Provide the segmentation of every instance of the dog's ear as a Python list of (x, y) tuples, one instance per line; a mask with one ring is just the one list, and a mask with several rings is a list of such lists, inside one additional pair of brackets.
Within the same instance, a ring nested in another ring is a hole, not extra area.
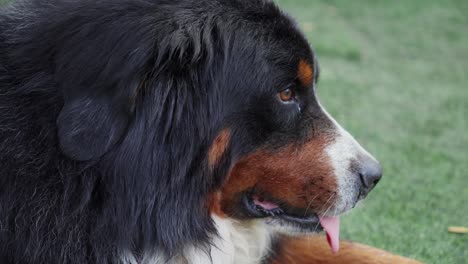
[(66, 100), (63, 108), (57, 120), (59, 142), (62, 150), (69, 157), (80, 161), (96, 159), (100, 157), (104, 154), (121, 139), (125, 132), (130, 120), (130, 112), (117, 101), (105, 96), (81, 96)]
[[(140, 67), (130, 64), (126, 67), (121, 64), (112, 65), (116, 68), (108, 72), (99, 67), (99, 62), (88, 66), (92, 69), (78, 74), (74, 74), (74, 67), (69, 74), (62, 73), (59, 75), (69, 77), (60, 81), (64, 104), (57, 119), (57, 129), (60, 148), (70, 158), (81, 161), (94, 160), (99, 158), (110, 150), (126, 133), (134, 112), (137, 94), (144, 82), (137, 70), (131, 69), (131, 66)], [(88, 76), (98, 76), (89, 81), (92, 77)], [(81, 63), (76, 59), (74, 63)], [(94, 71), (98, 75), (91, 75)], [(63, 71), (68, 72), (64, 66)]]
[(99, 159), (121, 140), (125, 135), (134, 111), (137, 92), (144, 81), (153, 49), (154, 42), (150, 26), (145, 23), (137, 23), (129, 18), (133, 16), (123, 16), (110, 23), (104, 19), (96, 18), (89, 21), (76, 20), (76, 23), (67, 24), (64, 31), (60, 31), (54, 38), (56, 50), (54, 57), (54, 71), (59, 91), (63, 99), (63, 106), (57, 120), (57, 128), (59, 145), (64, 154), (75, 160), (83, 161)]
[[(58, 117), (57, 123), (60, 148), (68, 156), (77, 160), (90, 160), (97, 159), (110, 150), (125, 135), (132, 116), (136, 95), (147, 79), (159, 78), (160, 90), (168, 90), (186, 92), (195, 81), (189, 79), (196, 66), (202, 65), (202, 60), (213, 57), (213, 48), (210, 40), (215, 33), (213, 28), (208, 26), (202, 31), (175, 25), (163, 31), (155, 31), (154, 26), (157, 22), (150, 19), (135, 20), (136, 15), (120, 16), (110, 23), (106, 17), (95, 17), (91, 20), (82, 20), (81, 15), (61, 30), (53, 31), (54, 46), (54, 72), (59, 89), (63, 94), (64, 105)], [(162, 102), (154, 107), (176, 107), (166, 105), (169, 99), (161, 97)], [(181, 87), (175, 89), (176, 84)]]

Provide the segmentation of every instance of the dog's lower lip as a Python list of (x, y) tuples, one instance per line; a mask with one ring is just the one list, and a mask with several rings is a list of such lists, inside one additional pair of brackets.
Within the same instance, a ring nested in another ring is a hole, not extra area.
[(323, 228), (320, 222), (320, 221), (319, 217), (315, 214), (311, 215), (312, 216), (301, 217), (292, 215), (284, 214), (277, 217), (291, 225), (298, 227), (299, 227), (303, 230), (308, 230), (308, 232), (313, 232), (315, 233), (323, 231)]
[(285, 214), (283, 214), (279, 216), (279, 217), (286, 221), (298, 223), (304, 225), (309, 225), (314, 224), (319, 225), (320, 220), (319, 220), (318, 216), (314, 214), (314, 215), (306, 217), (301, 217)]
[(243, 200), (244, 203), (247, 208), (250, 215), (256, 217), (260, 218), (265, 217), (277, 217), (283, 220), (297, 224), (305, 226), (315, 226), (316, 229), (321, 229), (320, 221), (317, 215), (313, 214), (301, 216), (289, 214), (279, 207), (273, 210), (266, 210), (256, 205), (253, 200), (252, 196), (248, 195), (244, 195)]

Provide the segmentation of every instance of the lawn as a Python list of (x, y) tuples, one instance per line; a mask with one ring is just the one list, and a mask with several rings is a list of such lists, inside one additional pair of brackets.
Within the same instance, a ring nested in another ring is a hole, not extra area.
[(398, 0), (394, 1), (374, 0), (324, 0), (320, 1), (304, 0), (277, 0), (278, 4), (296, 17), (315, 49), (321, 65), (321, 78), (318, 89), (322, 102), (341, 124), (345, 127), (382, 162), (385, 171), (383, 180), (362, 204), (352, 212), (342, 218), (342, 237), (375, 246), (429, 263), (468, 263), (468, 235), (449, 234), (446, 227), (453, 225), (468, 226), (468, 6), (468, 0)]
[(468, 235), (449, 234), (446, 227), (453, 225), (468, 225), (468, 1), (408, 0), (389, 1), (377, 0), (341, 1), (277, 0), (278, 4), (295, 17), (315, 48), (321, 67), (321, 78), (318, 88), (320, 98), (331, 114), (373, 153), (377, 156), (384, 166), (384, 177), (376, 188), (358, 208), (342, 218), (342, 234), (344, 238), (372, 245), (429, 263), (468, 263)]

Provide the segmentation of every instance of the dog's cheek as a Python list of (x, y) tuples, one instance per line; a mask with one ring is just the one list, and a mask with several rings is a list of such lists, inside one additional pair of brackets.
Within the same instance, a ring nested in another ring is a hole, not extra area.
[(258, 184), (258, 188), (287, 203), (287, 205), (300, 209), (307, 208), (316, 212), (325, 211), (333, 205), (337, 198), (337, 182), (331, 162), (325, 152), (328, 141), (326, 137), (318, 137), (307, 142), (303, 147), (291, 146), (275, 155), (270, 158), (263, 168), (265, 172), (262, 179)]
[(338, 187), (331, 162), (325, 151), (330, 142), (329, 137), (323, 136), (309, 140), (307, 143), (299, 145), (293, 144), (286, 146), (277, 151), (271, 151), (263, 149), (255, 152), (240, 161), (235, 165), (222, 189), (221, 207), (223, 211), (228, 211), (232, 210), (231, 206), (235, 201), (240, 193), (253, 189), (286, 203), (290, 206), (300, 209), (309, 208), (315, 211), (324, 211), (333, 205), (337, 198), (337, 189)]

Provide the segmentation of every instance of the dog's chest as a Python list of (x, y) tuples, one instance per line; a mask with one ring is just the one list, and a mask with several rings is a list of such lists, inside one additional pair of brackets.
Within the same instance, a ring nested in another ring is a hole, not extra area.
[(212, 216), (218, 231), (219, 236), (214, 237), (211, 242), (211, 245), (208, 251), (194, 246), (185, 250), (184, 255), (173, 259), (169, 263), (165, 257), (156, 253), (152, 254), (147, 254), (139, 261), (131, 254), (124, 254), (122, 258), (123, 264), (158, 264), (162, 263), (173, 264), (207, 264), (211, 263), (216, 264), (256, 264), (261, 263), (262, 259), (267, 255), (271, 242), (271, 235), (268, 229), (262, 221), (256, 220), (241, 223), (228, 219), (223, 219), (216, 216)]

